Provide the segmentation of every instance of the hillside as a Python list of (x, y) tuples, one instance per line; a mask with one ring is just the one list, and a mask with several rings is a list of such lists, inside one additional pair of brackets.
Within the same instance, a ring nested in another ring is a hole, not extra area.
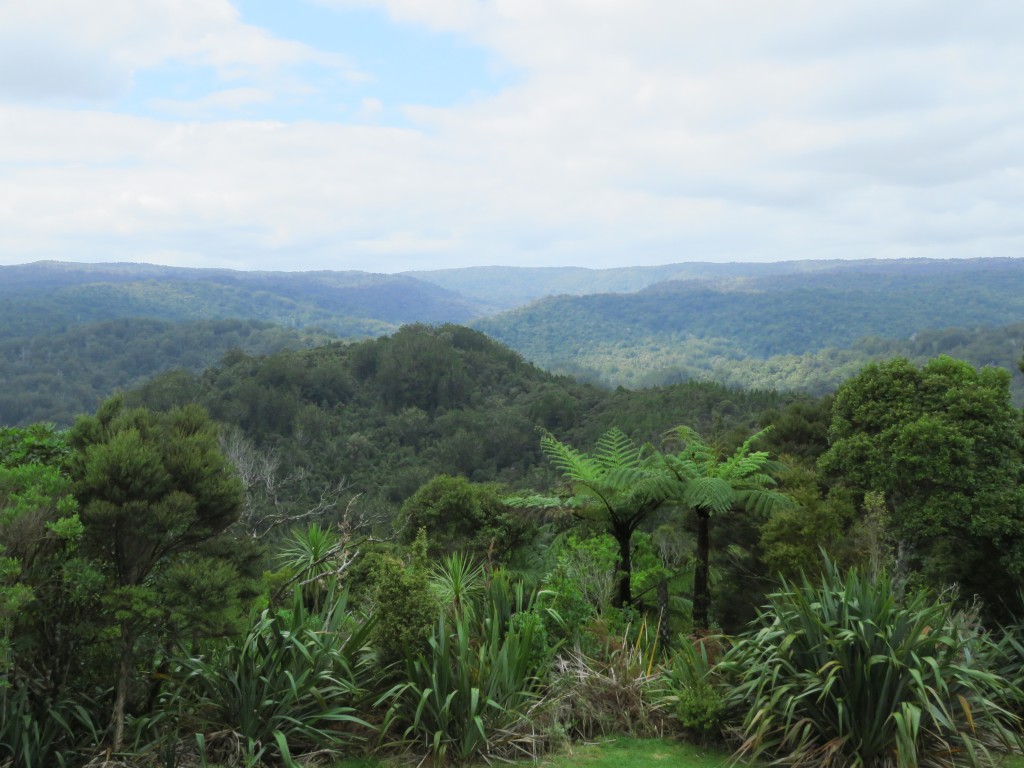
[(550, 466), (541, 458), (538, 427), (585, 446), (615, 424), (641, 440), (657, 440), (669, 428), (685, 422), (709, 435), (747, 434), (766, 410), (779, 408), (795, 399), (773, 393), (741, 391), (712, 384), (683, 384), (640, 392), (610, 392), (545, 372), (477, 331), (454, 325), (435, 327), (412, 325), (391, 336), (354, 343), (335, 342), (315, 349), (284, 351), (264, 357), (232, 352), (218, 365), (200, 374), (177, 371), (164, 373), (129, 394), (130, 402), (160, 408), (191, 401), (202, 403), (218, 421), (240, 428), (257, 451), (274, 454), (282, 477), (301, 477), (306, 503), (315, 503), (319, 490), (345, 480), (367, 508), (391, 510), (437, 473), (461, 474), (478, 481), (499, 481), (514, 485), (542, 486), (552, 479)]
[(254, 355), (325, 344), (332, 336), (321, 332), (285, 328), (268, 323), (248, 320), (204, 320), (184, 322), (137, 318), (81, 324), (43, 335), (0, 338), (0, 379), (5, 385), (0, 392), (0, 425), (18, 425), (41, 421), (69, 425), (78, 414), (94, 411), (100, 401), (118, 389), (135, 387), (161, 371), (178, 368), (199, 371), (218, 362), (225, 352), (238, 349)]
[(438, 286), (401, 275), (379, 275), (361, 272), (250, 272), (177, 268), (138, 264), (81, 264), (43, 262), (17, 266), (0, 266), (0, 324), (6, 336), (27, 336), (80, 324), (129, 317), (145, 317), (164, 320), (233, 319), (261, 320), (289, 327), (318, 327), (343, 337), (367, 337), (389, 332), (408, 322), (465, 322), (481, 313), (477, 304)]
[[(604, 386), (646, 387), (696, 379), (749, 388), (827, 392), (870, 360), (898, 354), (920, 361), (944, 351), (977, 365), (996, 364), (1013, 370), (1015, 398), (1024, 403), (1024, 379), (1017, 370), (1024, 318), (1024, 260), (980, 259), (967, 261), (887, 260), (712, 264), (700, 262), (615, 269), (485, 267), (386, 275), (357, 272), (246, 272), (174, 268), (140, 264), (73, 264), (50, 262), (0, 268), (0, 374), (8, 385), (0, 396), (0, 423), (24, 423), (42, 419), (66, 423), (115, 389), (133, 387), (159, 371), (182, 366), (195, 371), (212, 364), (234, 346), (253, 354), (314, 345), (332, 338), (359, 339), (392, 334), (405, 323), (468, 323), (544, 368)], [(230, 320), (258, 323), (235, 337), (237, 326), (181, 325)]]
[(408, 272), (403, 273), (503, 309), (517, 307), (547, 296), (616, 293), (632, 293), (666, 281), (693, 280), (718, 281), (788, 275), (798, 276), (871, 263), (866, 261), (845, 262), (812, 260), (768, 263), (734, 262), (728, 263), (688, 262), (663, 265), (597, 269), (574, 267), (511, 267), (497, 266)]
[[(748, 275), (714, 281), (663, 281), (636, 293), (548, 297), (525, 307), (474, 322), (474, 326), (543, 366), (613, 385), (635, 386), (682, 377), (709, 377), (728, 370), (733, 382), (786, 387), (795, 382), (738, 376), (743, 367), (771, 369), (756, 363), (774, 361), (787, 368), (832, 350), (849, 350), (871, 338), (885, 342), (906, 341), (925, 330), (996, 328), (1024, 320), (1024, 261), (1007, 259), (964, 262), (864, 262), (833, 264), (831, 268), (802, 274)], [(899, 345), (882, 343), (896, 352), (913, 352)]]

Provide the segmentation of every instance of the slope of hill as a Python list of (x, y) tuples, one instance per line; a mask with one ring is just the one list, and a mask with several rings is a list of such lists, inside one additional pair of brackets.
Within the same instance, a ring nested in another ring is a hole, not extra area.
[(98, 403), (116, 390), (137, 386), (153, 375), (168, 369), (181, 368), (197, 371), (217, 363), (225, 352), (236, 349), (253, 354), (267, 354), (289, 348), (296, 349), (325, 343), (332, 338), (324, 333), (286, 328), (256, 321), (226, 320), (206, 320), (186, 322), (133, 318), (78, 325), (45, 335), (0, 338), (0, 381), (5, 382), (0, 394), (0, 426), (45, 421), (68, 425), (79, 414), (94, 411)]
[(378, 275), (360, 272), (246, 272), (176, 268), (137, 264), (88, 265), (51, 262), (41, 262), (27, 265), (0, 267), (0, 326), (5, 336), (27, 336), (84, 323), (128, 317), (146, 317), (165, 320), (230, 319), (262, 320), (290, 327), (319, 327), (341, 336), (360, 337), (380, 335), (409, 322), (464, 322), (481, 314), (477, 304), (438, 286), (401, 275)]
[(964, 262), (861, 262), (799, 275), (740, 276), (716, 281), (664, 281), (636, 293), (548, 297), (525, 307), (474, 322), (474, 326), (518, 351), (532, 361), (558, 371), (582, 375), (605, 384), (634, 386), (655, 381), (667, 370), (685, 375), (710, 374), (729, 361), (767, 361), (779, 356), (812, 356), (829, 349), (848, 348), (869, 336), (891, 341), (908, 338), (927, 329), (991, 327), (1005, 326), (1024, 319), (1024, 260), (1005, 259)]
[(548, 429), (580, 446), (592, 445), (597, 436), (615, 424), (641, 440), (658, 440), (667, 429), (686, 422), (708, 435), (724, 436), (733, 428), (745, 436), (765, 410), (783, 407), (793, 396), (735, 390), (718, 385), (689, 383), (642, 392), (610, 392), (547, 373), (483, 334), (464, 327), (411, 325), (390, 336), (353, 343), (336, 342), (316, 349), (285, 351), (262, 358), (233, 352), (216, 366), (198, 375), (177, 371), (161, 374), (128, 395), (131, 402), (161, 408), (185, 402), (200, 402), (218, 421), (240, 428), (256, 450), (274, 456), (281, 478), (302, 476), (308, 504), (316, 504), (318, 491), (345, 479), (355, 492), (363, 493), (360, 508), (390, 510), (437, 473), (461, 474), (473, 479), (539, 487), (554, 479), (553, 470), (541, 456), (538, 428)]
[(710, 262), (686, 262), (664, 265), (598, 269), (571, 267), (476, 267), (408, 272), (404, 274), (435, 284), (501, 309), (511, 309), (548, 296), (632, 293), (669, 281), (703, 281), (711, 285), (732, 285), (747, 281), (790, 280), (791, 284), (801, 284), (810, 276), (826, 273), (841, 287), (849, 274), (877, 275), (894, 274), (920, 269), (945, 271), (959, 264), (963, 270), (973, 271), (982, 260), (954, 262), (923, 259), (908, 260), (815, 260), (759, 263), (751, 262), (714, 263)]

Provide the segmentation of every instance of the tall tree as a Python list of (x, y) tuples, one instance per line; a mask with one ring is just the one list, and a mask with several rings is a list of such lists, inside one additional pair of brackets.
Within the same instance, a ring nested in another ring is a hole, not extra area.
[(737, 508), (757, 514), (769, 514), (775, 507), (791, 504), (789, 498), (774, 489), (775, 481), (769, 473), (774, 468), (766, 451), (752, 451), (752, 444), (767, 431), (762, 430), (746, 440), (731, 456), (724, 458), (692, 429), (680, 426), (671, 432), (665, 444), (677, 446), (676, 452), (659, 454), (664, 468), (672, 479), (671, 501), (695, 513), (697, 525), (697, 542), (695, 564), (693, 603), (693, 622), (700, 629), (708, 628), (711, 602), (710, 577), (710, 527), (712, 519)]
[(842, 386), (836, 395), (830, 430), (830, 449), (819, 459), (819, 469), (827, 478), (845, 485), (861, 496), (869, 492), (883, 494), (890, 518), (890, 524), (908, 565), (935, 587), (958, 583), (966, 597), (981, 595), (990, 611), (999, 612), (1005, 601), (1016, 593), (1024, 568), (1024, 443), (1021, 414), (1010, 404), (1010, 374), (1002, 368), (977, 368), (943, 355), (919, 367), (902, 358), (868, 366)]
[(126, 703), (140, 637), (154, 626), (186, 635), (214, 630), (231, 616), (245, 587), (237, 562), (231, 562), (231, 553), (241, 551), (240, 546), (224, 547), (219, 540), (239, 515), (244, 500), (243, 489), (219, 449), (216, 428), (202, 409), (192, 405), (165, 413), (126, 409), (118, 397), (105, 402), (95, 416), (80, 418), (70, 432), (70, 444), (75, 451), (70, 463), (83, 526), (82, 550), (99, 564), (110, 583), (105, 598), (119, 629), (118, 663), (115, 675), (115, 700), (112, 717), (114, 750), (120, 749), (123, 740)]
[(592, 455), (584, 454), (546, 433), (541, 439), (542, 449), (568, 482), (568, 494), (561, 497), (533, 496), (509, 501), (519, 506), (560, 507), (567, 509), (576, 517), (603, 526), (618, 544), (618, 587), (614, 601), (615, 607), (627, 606), (633, 603), (631, 586), (633, 534), (646, 518), (665, 502), (669, 490), (656, 451), (648, 445), (638, 446), (619, 429), (613, 428), (600, 437)]

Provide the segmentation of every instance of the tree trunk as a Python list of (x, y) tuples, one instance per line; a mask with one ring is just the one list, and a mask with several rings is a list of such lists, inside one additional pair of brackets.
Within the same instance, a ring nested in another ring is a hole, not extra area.
[(122, 622), (121, 627), (121, 647), (117, 670), (114, 705), (112, 714), (113, 736), (112, 748), (115, 753), (120, 751), (123, 745), (125, 722), (125, 714), (127, 694), (131, 674), (132, 662), (132, 649), (133, 643), (127, 622)]
[(633, 601), (631, 590), (631, 542), (632, 530), (628, 526), (614, 525), (612, 531), (613, 535), (619, 546), (619, 557), (616, 568), (618, 577), (618, 586), (617, 593), (613, 601), (613, 607), (622, 608), (631, 605)]
[(710, 604), (709, 569), (709, 559), (710, 549), (709, 532), (710, 514), (709, 510), (697, 508), (696, 512), (697, 516), (697, 543), (693, 598), (693, 621), (695, 628), (703, 630), (708, 629), (708, 619)]
[(662, 652), (666, 652), (671, 648), (670, 623), (669, 594), (669, 588), (668, 579), (663, 577), (659, 581), (657, 589), (657, 597), (659, 612), (659, 638), (662, 648)]

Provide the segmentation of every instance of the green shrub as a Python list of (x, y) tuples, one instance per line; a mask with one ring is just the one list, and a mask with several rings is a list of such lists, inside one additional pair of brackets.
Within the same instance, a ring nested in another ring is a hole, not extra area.
[(388, 663), (405, 659), (407, 652), (415, 653), (424, 649), (431, 634), (440, 603), (430, 583), (426, 557), (426, 536), (421, 530), (406, 561), (390, 555), (383, 555), (377, 561), (373, 570), (376, 586), (373, 613), (377, 623), (375, 639), (383, 660)]
[(86, 753), (96, 747), (101, 739), (101, 729), (97, 727), (96, 702), (81, 697), (77, 700), (67, 697), (54, 701), (37, 694), (24, 682), (16, 686), (5, 680), (0, 682), (0, 765), (24, 768), (46, 768), (76, 764), (75, 752)]
[(441, 609), (426, 651), (408, 653), (405, 666), (406, 680), (391, 691), (390, 722), (401, 731), (400, 744), (410, 749), (426, 751), (439, 761), (464, 762), (515, 753), (533, 754), (541, 738), (533, 722), (542, 703), (542, 677), (551, 659), (540, 641), (543, 622), (515, 617), (532, 614), (533, 604), (520, 585), (512, 586), (499, 572), (474, 606), (458, 612)]
[(228, 762), (241, 758), (251, 764), (271, 754), (290, 764), (292, 754), (314, 751), (324, 754), (339, 753), (364, 740), (373, 731), (360, 716), (368, 709), (375, 691), (376, 661), (367, 644), (373, 626), (348, 612), (346, 596), (327, 595), (322, 613), (310, 613), (304, 606), (301, 588), (296, 589), (290, 610), (265, 610), (256, 618), (244, 638), (227, 644), (210, 654), (185, 659), (181, 661), (182, 687), (177, 693), (179, 710), (188, 714), (189, 725), (200, 733), (201, 746), (210, 758)]
[(715, 669), (715, 664), (708, 647), (716, 647), (718, 641), (683, 637), (663, 669), (657, 693), (674, 715), (684, 733), (702, 743), (721, 740), (726, 723), (726, 698), (722, 682)]
[(853, 570), (844, 578), (832, 563), (826, 563), (823, 584), (783, 585), (760, 616), (760, 627), (739, 638), (721, 665), (735, 679), (729, 700), (742, 721), (740, 755), (771, 759), (787, 765), (877, 766), (979, 766), (991, 762), (990, 749), (1005, 751), (1020, 741), (1014, 732), (1020, 721), (999, 702), (1006, 700), (1007, 683), (977, 662), (992, 641), (971, 622), (964, 622), (945, 595), (937, 598), (922, 592), (898, 602), (887, 576), (867, 577)]

